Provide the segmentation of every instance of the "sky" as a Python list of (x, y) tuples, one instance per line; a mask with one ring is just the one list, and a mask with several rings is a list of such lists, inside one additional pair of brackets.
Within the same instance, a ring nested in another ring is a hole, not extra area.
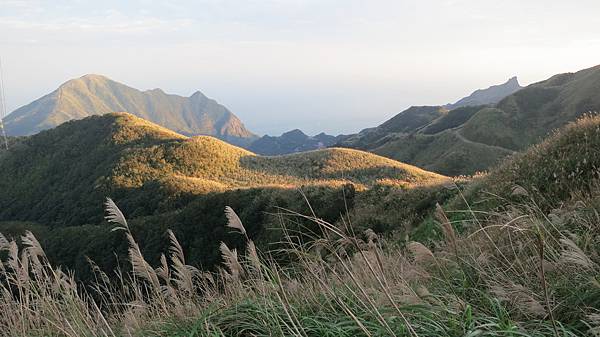
[(574, 71), (600, 64), (600, 0), (559, 1), (555, 0), (388, 0), (106, 0), (102, 1), (72, 0), (0, 0), (0, 56), (3, 67), (7, 110), (11, 111), (52, 91), (65, 81), (90, 73), (101, 74), (141, 90), (161, 88), (167, 92), (187, 96), (198, 90), (229, 108), (255, 133), (277, 135), (296, 127), (312, 135), (323, 131), (334, 134), (356, 132), (367, 127), (373, 127), (412, 105), (435, 105), (453, 102), (477, 89), (501, 83), (516, 75), (522, 84), (537, 82), (557, 73)]

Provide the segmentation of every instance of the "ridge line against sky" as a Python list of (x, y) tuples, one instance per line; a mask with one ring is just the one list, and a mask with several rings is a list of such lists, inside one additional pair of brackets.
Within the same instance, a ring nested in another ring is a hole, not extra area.
[(576, 2), (530, 0), (526, 2), (510, 0), (499, 3), (453, 0), (396, 1), (322, 0), (233, 0), (163, 1), (135, 0), (126, 2), (110, 0), (99, 3), (88, 1), (2, 0), (0, 5), (0, 55), (3, 60), (8, 112), (51, 92), (66, 80), (90, 73), (97, 73), (141, 90), (161, 88), (167, 92), (187, 96), (198, 90), (226, 106), (256, 133), (278, 134), (298, 127), (307, 133), (349, 133), (374, 126), (411, 105), (433, 105), (453, 102), (475, 90), (504, 82), (516, 74), (523, 85), (542, 80), (556, 73), (580, 70), (600, 63), (595, 56), (600, 54), (600, 2), (584, 0)]

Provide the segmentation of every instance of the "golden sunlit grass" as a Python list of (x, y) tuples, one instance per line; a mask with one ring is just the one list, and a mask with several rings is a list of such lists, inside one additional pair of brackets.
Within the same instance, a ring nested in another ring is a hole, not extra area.
[(187, 190), (191, 191), (195, 188), (200, 192), (205, 192), (213, 188), (217, 191), (226, 188), (243, 188), (267, 186), (296, 187), (303, 185), (330, 185), (334, 186), (350, 182), (369, 186), (384, 178), (403, 183), (407, 187), (426, 182), (441, 181), (444, 177), (415, 167), (372, 154), (356, 150), (332, 148), (282, 156), (262, 157), (211, 137), (202, 136), (189, 138), (178, 135), (128, 114), (116, 114), (116, 129), (113, 138), (118, 144), (125, 141), (132, 143), (140, 141), (141, 135), (149, 135), (162, 141), (158, 145), (134, 147), (121, 158), (110, 181), (117, 186), (128, 188), (139, 187), (147, 181), (161, 178), (172, 185), (185, 184)]

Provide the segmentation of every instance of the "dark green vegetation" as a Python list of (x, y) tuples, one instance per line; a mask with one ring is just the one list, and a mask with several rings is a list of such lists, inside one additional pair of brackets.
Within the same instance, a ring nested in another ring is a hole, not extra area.
[[(209, 137), (188, 138), (127, 114), (112, 114), (69, 123), (34, 136), (17, 140), (8, 152), (0, 152), (0, 169), (7, 177), (0, 184), (2, 217), (0, 244), (0, 323), (2, 336), (349, 336), (595, 336), (600, 330), (600, 116), (586, 114), (540, 143), (509, 158), (487, 174), (456, 181), (379, 156), (350, 149), (330, 149), (277, 157), (261, 157)], [(469, 123), (493, 110), (503, 111), (494, 120), (515, 119), (519, 125), (528, 123), (527, 117), (544, 125), (543, 118), (527, 109), (544, 109), (551, 95), (536, 87), (527, 104), (516, 98), (529, 87), (491, 107), (465, 107), (449, 111), (433, 107), (413, 108), (416, 132), (398, 132), (396, 140), (411, 139), (423, 149), (403, 149), (414, 156), (429, 154), (449, 169), (462, 164), (455, 155), (465, 143), (480, 151), (462, 159), (470, 165), (486, 160), (492, 149), (505, 151), (520, 150), (522, 139), (500, 138), (504, 143), (484, 144), (464, 138)], [(559, 93), (594, 82), (594, 71), (556, 77), (532, 86), (560, 87)], [(111, 225), (103, 222), (100, 204), (105, 194), (115, 199), (130, 221), (126, 221), (114, 204), (107, 205)], [(78, 288), (74, 279), (96, 282), (96, 287)], [(76, 269), (73, 278), (49, 263)], [(388, 130), (404, 127), (396, 119), (385, 126)], [(499, 127), (484, 134), (490, 139), (503, 132)], [(132, 271), (115, 278), (113, 270)], [(88, 255), (100, 268), (85, 259)], [(121, 263), (116, 265), (113, 251)]]
[[(124, 253), (126, 245), (103, 223), (102, 202), (107, 195), (116, 200), (131, 220), (132, 228), (150, 261), (158, 261), (165, 230), (169, 227), (178, 234), (184, 247), (191, 253), (190, 263), (211, 268), (218, 259), (218, 242), (227, 236), (222, 213), (226, 205), (234, 207), (244, 218), (251, 237), (264, 246), (281, 239), (277, 217), (269, 214), (278, 212), (278, 206), (310, 214), (310, 209), (299, 190), (305, 193), (315, 212), (328, 221), (337, 222), (342, 214), (358, 212), (356, 225), (360, 227), (373, 226), (382, 231), (397, 227), (399, 220), (418, 219), (422, 209), (433, 206), (435, 202), (427, 191), (443, 191), (439, 184), (443, 177), (405, 164), (364, 152), (347, 149), (329, 149), (277, 157), (261, 157), (213, 138), (203, 136), (188, 138), (131, 115), (121, 113), (89, 117), (82, 120), (67, 122), (56, 128), (22, 139), (0, 158), (0, 191), (0, 218), (4, 221), (23, 221), (37, 224), (31, 230), (40, 237), (52, 261), (68, 267), (77, 267), (79, 276), (87, 275), (78, 268), (87, 268), (86, 255), (94, 259), (107, 270), (114, 269), (115, 259), (107, 251)], [(395, 207), (389, 212), (383, 210), (387, 204)], [(10, 226), (17, 229), (28, 226)]]
[(211, 135), (235, 144), (247, 145), (257, 137), (247, 130), (239, 119), (225, 107), (206, 97), (199, 91), (188, 97), (167, 94), (159, 89), (140, 91), (99, 75), (88, 75), (66, 82), (53, 92), (29, 104), (18, 109), (6, 117), (5, 122), (8, 135), (31, 135), (43, 130), (52, 128), (69, 120), (78, 119), (93, 115), (101, 115), (114, 112), (128, 112), (185, 135)]
[[(471, 183), (451, 185), (456, 197), (434, 196), (433, 201), (445, 202), (443, 206), (423, 206), (430, 215), (415, 229), (384, 236), (352, 226), (359, 213), (349, 214), (345, 221), (332, 224), (310, 215), (299, 216), (290, 212), (281, 213), (282, 228), (287, 230), (277, 252), (256, 249), (251, 238), (255, 229), (244, 225), (255, 213), (240, 213), (239, 218), (228, 211), (229, 221), (212, 227), (214, 232), (228, 230), (235, 233), (213, 239), (225, 241), (219, 247), (222, 265), (212, 273), (201, 272), (186, 264), (191, 256), (185, 256), (175, 236), (185, 239), (191, 232), (166, 233), (153, 244), (162, 245), (162, 263), (147, 262), (137, 245), (148, 238), (123, 219), (115, 206), (107, 206), (113, 223), (119, 230), (112, 233), (128, 252), (133, 278), (122, 277), (112, 281), (97, 270), (99, 297), (96, 302), (73, 286), (73, 279), (47, 264), (44, 252), (33, 236), (27, 232), (21, 239), (22, 248), (0, 236), (0, 251), (6, 251), (8, 257), (0, 274), (5, 278), (0, 292), (2, 336), (159, 336), (163, 337), (188, 336), (404, 336), (408, 337), (433, 336), (562, 337), (595, 336), (600, 330), (600, 178), (597, 173), (600, 162), (600, 117), (589, 114), (538, 145), (513, 157), (495, 170)], [(377, 212), (390, 212), (403, 205), (392, 203), (402, 197), (393, 195)], [(271, 258), (276, 253), (286, 257), (284, 265)], [(314, 233), (314, 240), (303, 240), (302, 233)], [(388, 195), (385, 191), (372, 188), (370, 193)], [(331, 208), (339, 208), (341, 200), (332, 200)], [(302, 228), (293, 226), (306, 219)], [(195, 245), (188, 253), (197, 254)]]
[(339, 137), (337, 137), (321, 133), (312, 137), (305, 134), (300, 129), (297, 129), (284, 133), (280, 136), (270, 136), (266, 135), (253, 142), (248, 148), (248, 150), (261, 155), (280, 155), (314, 150), (332, 146), (336, 143)]
[(342, 141), (339, 145), (365, 150), (430, 170), (448, 175), (472, 174), (478, 171), (487, 170), (515, 151), (522, 151), (531, 145), (539, 142), (553, 130), (561, 127), (590, 111), (600, 110), (600, 66), (577, 72), (557, 75), (547, 80), (530, 85), (506, 97), (494, 105), (481, 107), (463, 107), (448, 111), (441, 107), (413, 108), (401, 113), (379, 127), (365, 130)]

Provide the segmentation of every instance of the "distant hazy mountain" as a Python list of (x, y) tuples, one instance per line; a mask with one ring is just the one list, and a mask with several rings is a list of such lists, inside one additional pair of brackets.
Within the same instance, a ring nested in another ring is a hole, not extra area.
[(248, 149), (255, 153), (263, 155), (279, 155), (314, 150), (324, 148), (332, 145), (336, 143), (338, 138), (334, 136), (321, 133), (315, 136), (309, 136), (298, 129), (296, 129), (285, 133), (280, 136), (270, 136), (266, 135), (258, 139), (251, 144)]
[(470, 95), (461, 99), (455, 103), (446, 105), (449, 110), (461, 107), (468, 106), (489, 105), (497, 103), (507, 96), (523, 88), (519, 83), (517, 77), (513, 77), (503, 84), (492, 86), (486, 89), (480, 89), (475, 91)]
[[(412, 107), (377, 127), (364, 130), (357, 134), (345, 137), (336, 145), (360, 149), (419, 166), (426, 169), (448, 175), (470, 174), (487, 169), (496, 164), (503, 158), (517, 151), (522, 150), (546, 137), (551, 131), (573, 121), (586, 112), (600, 111), (600, 65), (577, 72), (556, 75), (547, 80), (532, 84), (505, 97), (495, 104), (489, 105), (468, 106), (475, 103), (474, 94), (456, 103), (463, 106), (449, 110), (448, 106)], [(504, 85), (513, 89), (518, 86), (516, 79), (512, 79)]]
[(160, 89), (141, 91), (127, 86), (100, 75), (88, 75), (66, 82), (53, 92), (9, 114), (4, 121), (9, 135), (30, 135), (46, 129), (52, 128), (69, 120), (78, 119), (93, 115), (101, 115), (113, 112), (128, 112), (185, 135), (211, 135), (238, 145), (247, 145), (257, 137), (248, 130), (236, 116), (225, 107), (198, 91), (189, 97), (167, 94)]

